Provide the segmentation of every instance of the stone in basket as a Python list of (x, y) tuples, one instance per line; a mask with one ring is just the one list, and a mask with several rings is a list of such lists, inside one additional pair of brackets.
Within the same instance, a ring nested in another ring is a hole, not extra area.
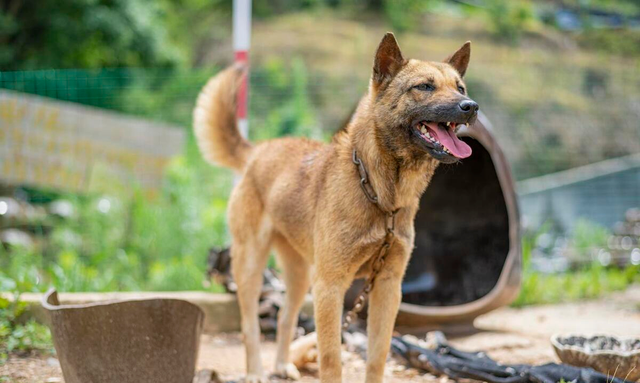
[(605, 374), (631, 381), (640, 381), (640, 339), (636, 338), (626, 339), (603, 335), (596, 335), (588, 337), (575, 335), (555, 335), (550, 339), (556, 353), (563, 363), (581, 367), (590, 367)]

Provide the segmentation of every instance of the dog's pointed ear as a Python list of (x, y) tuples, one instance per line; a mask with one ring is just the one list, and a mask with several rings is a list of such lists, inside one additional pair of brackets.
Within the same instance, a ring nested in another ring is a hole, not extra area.
[(373, 71), (373, 80), (378, 84), (386, 80), (393, 78), (400, 70), (405, 63), (405, 61), (393, 33), (388, 32), (385, 35), (379, 45), (375, 57)]
[(470, 59), (470, 48), (471, 44), (468, 40), (461, 48), (452, 55), (444, 61), (454, 67), (462, 77), (465, 75)]

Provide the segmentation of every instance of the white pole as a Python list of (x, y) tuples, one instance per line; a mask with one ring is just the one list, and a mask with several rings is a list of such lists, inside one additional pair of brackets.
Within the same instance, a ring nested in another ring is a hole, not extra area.
[[(251, 0), (234, 0), (233, 5), (233, 46), (235, 53), (235, 62), (242, 63), (248, 64), (249, 60), (248, 54), (250, 45), (251, 29)], [(247, 116), (248, 108), (248, 75), (243, 81), (238, 92), (236, 116), (239, 129), (241, 133), (244, 137), (248, 137), (248, 120)]]

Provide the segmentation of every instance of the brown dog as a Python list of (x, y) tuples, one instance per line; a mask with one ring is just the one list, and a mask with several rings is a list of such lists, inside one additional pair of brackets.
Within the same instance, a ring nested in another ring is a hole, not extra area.
[[(440, 162), (450, 163), (471, 155), (471, 148), (455, 136), (456, 126), (473, 122), (479, 106), (468, 98), (462, 78), (469, 62), (471, 44), (467, 43), (443, 63), (405, 60), (392, 33), (387, 33), (377, 49), (368, 93), (362, 99), (349, 125), (328, 144), (297, 138), (280, 138), (252, 145), (238, 133), (234, 117), (236, 94), (239, 82), (246, 70), (237, 66), (225, 70), (209, 81), (199, 96), (194, 114), (194, 127), (200, 149), (207, 161), (232, 168), (243, 175), (230, 196), (228, 216), (232, 238), (232, 271), (237, 284), (247, 362), (247, 382), (266, 382), (259, 351), (258, 299), (262, 284), (262, 275), (271, 247), (275, 248), (287, 288), (285, 309), (281, 310), (278, 322), (276, 373), (287, 378), (299, 378), (299, 373), (289, 361), (289, 347), (296, 325), (295, 320), (308, 289), (312, 286), (319, 348), (320, 378), (321, 382), (341, 382), (341, 316), (345, 292), (355, 277), (367, 275), (384, 239), (387, 225), (384, 211), (399, 211), (396, 215), (395, 238), (369, 298), (368, 329), (369, 337), (366, 382), (381, 382), (395, 319), (401, 298), (401, 283), (414, 243), (414, 219), (421, 196)], [(360, 186), (359, 172), (352, 160), (354, 150), (367, 168), (372, 189), (377, 195), (379, 206), (368, 200)]]

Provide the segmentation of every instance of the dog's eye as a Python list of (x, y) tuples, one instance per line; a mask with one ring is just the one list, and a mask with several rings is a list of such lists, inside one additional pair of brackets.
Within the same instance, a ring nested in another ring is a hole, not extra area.
[(435, 90), (435, 86), (431, 84), (425, 83), (426, 84), (421, 84), (414, 86), (414, 88), (423, 91), (433, 91)]
[(458, 91), (463, 94), (465, 93), (465, 88), (462, 86), (458, 86)]

